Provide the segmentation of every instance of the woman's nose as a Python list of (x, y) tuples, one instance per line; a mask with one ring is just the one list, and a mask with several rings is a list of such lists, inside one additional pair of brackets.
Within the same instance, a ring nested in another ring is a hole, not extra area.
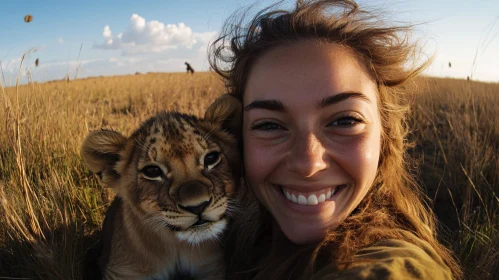
[(307, 133), (302, 135), (298, 135), (295, 139), (296, 139), (291, 150), (291, 156), (289, 160), (289, 164), (291, 171), (305, 177), (311, 177), (318, 172), (327, 168), (326, 149), (314, 133)]

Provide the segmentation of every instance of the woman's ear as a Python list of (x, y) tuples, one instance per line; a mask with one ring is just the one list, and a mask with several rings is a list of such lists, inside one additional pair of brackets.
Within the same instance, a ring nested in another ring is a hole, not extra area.
[(126, 146), (127, 138), (117, 132), (108, 130), (92, 131), (84, 140), (81, 149), (81, 154), (86, 164), (91, 171), (99, 176), (104, 183), (112, 185), (113, 181), (119, 178), (119, 174), (115, 169), (116, 164), (120, 159), (120, 152), (124, 150)]
[(219, 124), (223, 130), (227, 131), (236, 137), (236, 139), (240, 139), (241, 135), (242, 109), (242, 104), (240, 100), (233, 96), (229, 94), (224, 94), (215, 100), (208, 108), (205, 113), (204, 118), (209, 121)]

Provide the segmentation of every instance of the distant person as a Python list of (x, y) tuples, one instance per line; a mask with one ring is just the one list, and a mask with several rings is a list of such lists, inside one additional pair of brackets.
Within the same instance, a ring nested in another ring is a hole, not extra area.
[(227, 279), (314, 279), (461, 279), (462, 272), (451, 251), (438, 241), (436, 216), (426, 202), (424, 193), (410, 172), (410, 159), (407, 155), (407, 94), (403, 86), (428, 66), (430, 62), (412, 63), (417, 46), (409, 43), (406, 36), (411, 27), (390, 25), (377, 19), (386, 17), (381, 11), (361, 9), (353, 0), (298, 0), (291, 10), (275, 10), (273, 6), (257, 13), (254, 18), (242, 19), (238, 15), (249, 15), (243, 11), (229, 20), (210, 49), (211, 66), (225, 81), (226, 91), (239, 99), (244, 109), (241, 127), (245, 182), (249, 190), (241, 208), (251, 212), (235, 220), (227, 237), (226, 251), (229, 271)]
[(195, 74), (193, 73), (195, 72), (191, 65), (187, 62), (185, 62), (185, 64), (187, 67), (186, 69), (187, 73)]

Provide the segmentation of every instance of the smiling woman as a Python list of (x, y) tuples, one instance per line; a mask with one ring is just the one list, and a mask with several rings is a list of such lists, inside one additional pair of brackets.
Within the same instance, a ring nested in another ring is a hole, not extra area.
[(406, 106), (400, 86), (422, 71), (427, 63), (410, 69), (405, 67), (417, 51), (416, 46), (409, 44), (406, 35), (410, 28), (385, 26), (373, 13), (361, 10), (354, 1), (298, 1), (292, 11), (275, 10), (271, 7), (260, 12), (245, 27), (242, 20), (227, 23), (223, 33), (212, 47), (211, 65), (226, 81), (227, 90), (241, 101), (244, 107), (243, 120), (243, 146), (246, 181), (257, 204), (247, 204), (256, 214), (234, 225), (227, 251), (231, 276), (240, 279), (412, 279), (461, 279), (461, 270), (449, 251), (437, 241), (434, 215), (426, 206), (424, 196), (408, 171), (404, 140), (408, 131), (405, 126)]
[(368, 191), (374, 180), (379, 159), (381, 127), (377, 103), (376, 86), (363, 65), (359, 63), (350, 50), (335, 44), (322, 44), (317, 41), (310, 40), (276, 48), (263, 55), (254, 65), (248, 79), (243, 101), (246, 105), (243, 123), (246, 173), (248, 182), (252, 187), (257, 197), (272, 214), (287, 237), (295, 243), (307, 243), (316, 241), (323, 237), (328, 229), (333, 229), (353, 211)]

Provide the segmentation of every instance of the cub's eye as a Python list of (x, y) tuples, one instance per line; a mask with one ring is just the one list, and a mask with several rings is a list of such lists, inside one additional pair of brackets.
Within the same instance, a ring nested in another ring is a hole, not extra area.
[(218, 153), (216, 150), (205, 155), (204, 160), (204, 166), (209, 169), (213, 168), (220, 160), (221, 159), (219, 151)]
[(142, 174), (147, 178), (145, 179), (156, 180), (160, 180), (163, 175), (162, 169), (157, 166), (153, 165), (149, 165), (147, 166), (146, 166), (141, 170)]

